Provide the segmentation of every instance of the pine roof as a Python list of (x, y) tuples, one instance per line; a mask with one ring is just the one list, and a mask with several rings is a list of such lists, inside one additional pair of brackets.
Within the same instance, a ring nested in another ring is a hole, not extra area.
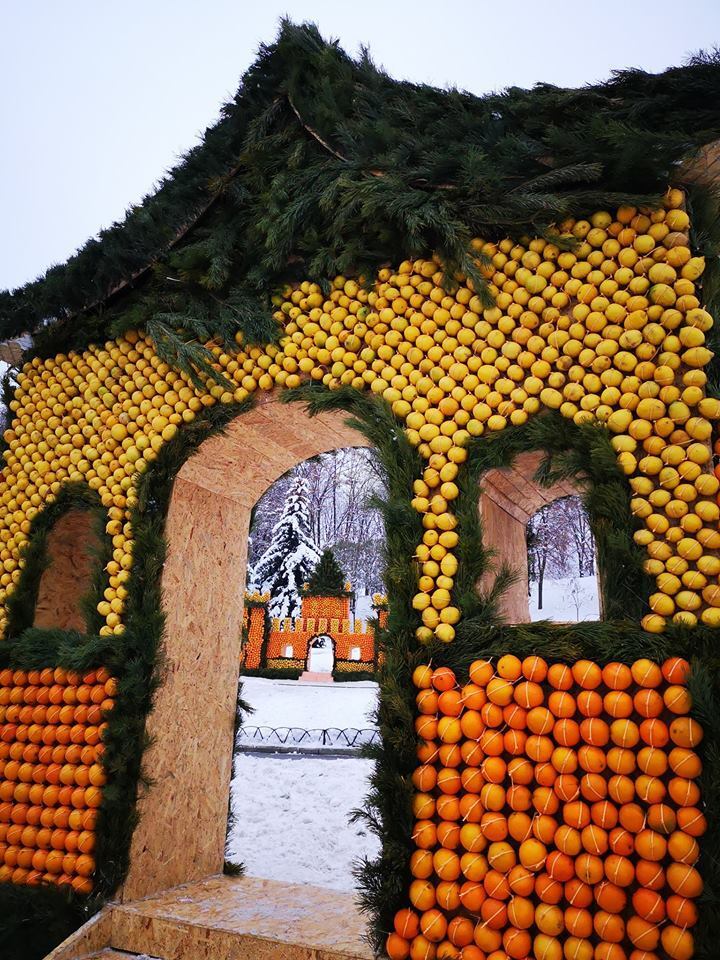
[(623, 202), (652, 203), (669, 183), (684, 185), (683, 162), (720, 136), (720, 53), (699, 54), (683, 65), (656, 75), (633, 69), (615, 72), (607, 82), (574, 90), (540, 83), (530, 90), (515, 88), (484, 96), (394, 80), (374, 65), (366, 53), (354, 61), (334, 42), (325, 42), (315, 26), (284, 23), (275, 43), (263, 47), (219, 119), (150, 196), (128, 210), (126, 217), (88, 241), (72, 258), (17, 290), (0, 292), (0, 341), (31, 332), (41, 353), (78, 349), (135, 325), (152, 330), (172, 354), (172, 332), (181, 329), (199, 338), (215, 333), (226, 340), (241, 328), (249, 340), (268, 340), (273, 334), (271, 294), (285, 281), (301, 276), (324, 282), (337, 273), (371, 273), (380, 263), (435, 251), (442, 257), (449, 275), (459, 270), (478, 280), (471, 237), (550, 235), (561, 219)]

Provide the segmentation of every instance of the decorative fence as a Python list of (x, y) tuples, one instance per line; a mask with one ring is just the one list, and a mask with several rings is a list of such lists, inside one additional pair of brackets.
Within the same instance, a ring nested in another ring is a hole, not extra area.
[(324, 749), (329, 752), (340, 749), (344, 752), (359, 752), (364, 745), (380, 743), (380, 735), (377, 729), (337, 728), (324, 728), (306, 729), (299, 727), (283, 727), (255, 726), (243, 725), (238, 730), (236, 740), (237, 747), (245, 751), (259, 750), (264, 752), (273, 749), (283, 752), (311, 752), (315, 753)]

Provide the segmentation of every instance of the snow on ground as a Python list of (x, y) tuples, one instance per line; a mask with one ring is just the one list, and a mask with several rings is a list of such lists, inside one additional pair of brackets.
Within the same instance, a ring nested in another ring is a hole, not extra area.
[(246, 724), (254, 726), (283, 727), (298, 727), (307, 729), (328, 728), (348, 728), (365, 729), (374, 727), (368, 716), (375, 708), (378, 688), (376, 683), (369, 681), (312, 684), (299, 681), (270, 679), (254, 677), (242, 677), (242, 696), (255, 710), (243, 720)]
[(257, 755), (238, 753), (235, 759), (231, 798), (233, 826), (227, 841), (226, 858), (232, 862), (243, 862), (248, 876), (312, 884), (337, 890), (351, 891), (356, 887), (352, 872), (354, 862), (363, 856), (375, 858), (379, 851), (379, 842), (362, 823), (349, 823), (350, 812), (361, 805), (368, 792), (372, 761), (358, 758), (341, 758), (289, 755)]
[[(244, 862), (248, 876), (313, 884), (339, 890), (354, 890), (353, 862), (364, 856), (372, 859), (379, 853), (379, 843), (363, 824), (350, 824), (350, 812), (361, 806), (368, 791), (373, 762), (359, 757), (327, 757), (297, 754), (254, 754), (239, 750), (234, 759), (230, 803), (232, 825), (227, 839), (226, 858), (232, 862)], [(367, 715), (375, 708), (378, 686), (373, 682), (315, 683), (248, 677), (242, 679), (242, 697), (256, 709), (244, 722), (252, 726), (316, 728), (373, 728)]]
[(552, 621), (569, 622), (600, 619), (599, 608), (598, 582), (596, 576), (551, 580), (546, 578), (543, 582), (543, 609), (538, 611), (538, 582), (530, 582), (530, 617), (532, 621), (547, 619)]

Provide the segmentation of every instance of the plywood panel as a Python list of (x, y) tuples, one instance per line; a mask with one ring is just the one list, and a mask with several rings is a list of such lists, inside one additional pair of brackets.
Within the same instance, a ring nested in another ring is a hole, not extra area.
[(93, 551), (98, 542), (92, 526), (92, 517), (88, 512), (81, 510), (70, 510), (57, 521), (48, 535), (47, 551), (50, 564), (43, 573), (40, 582), (33, 626), (43, 628), (73, 629), (85, 633), (86, 625), (80, 601), (91, 590), (94, 560)]
[(146, 754), (145, 765), (154, 782), (139, 804), (140, 821), (133, 838), (130, 871), (122, 893), (123, 900), (141, 898), (160, 890), (222, 871), (228, 807), (249, 526), (251, 507), (276, 478), (303, 460), (338, 447), (366, 445), (363, 437), (345, 426), (341, 413), (311, 419), (299, 405), (281, 405), (275, 399), (233, 421), (225, 434), (208, 439), (180, 471), (175, 481), (166, 528), (168, 554), (162, 581), (164, 609), (166, 613), (165, 672), (147, 728), (153, 743)]

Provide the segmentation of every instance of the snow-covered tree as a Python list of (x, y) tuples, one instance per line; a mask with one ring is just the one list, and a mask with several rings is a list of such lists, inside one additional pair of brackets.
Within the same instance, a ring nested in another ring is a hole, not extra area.
[(282, 618), (300, 615), (299, 592), (320, 560), (320, 554), (312, 537), (308, 505), (308, 485), (304, 471), (297, 471), (287, 493), (282, 512), (269, 537), (269, 543), (253, 570), (250, 589), (269, 593), (271, 598), (269, 608), (271, 616)]

